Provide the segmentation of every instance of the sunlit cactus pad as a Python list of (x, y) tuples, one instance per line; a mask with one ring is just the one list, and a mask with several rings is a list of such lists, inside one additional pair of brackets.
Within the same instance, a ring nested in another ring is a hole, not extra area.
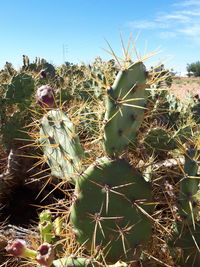
[(151, 221), (148, 215), (152, 213), (151, 185), (145, 181), (141, 174), (130, 166), (125, 160), (118, 159), (114, 160), (105, 157), (98, 160), (86, 170), (82, 176), (77, 180), (75, 192), (75, 200), (71, 210), (71, 221), (78, 241), (86, 246), (88, 250), (94, 252), (98, 249), (102, 251), (107, 262), (114, 264), (119, 260), (126, 261), (131, 261), (138, 252), (141, 244), (149, 239), (151, 232)]
[(58, 178), (64, 178), (67, 180), (74, 180), (76, 175), (81, 171), (81, 160), (83, 156), (83, 151), (79, 141), (79, 137), (76, 135), (74, 126), (66, 114), (60, 110), (50, 110), (42, 119), (40, 125), (40, 143), (42, 148), (48, 164), (51, 169), (51, 174)]
[[(98, 265), (89, 260), (89, 259), (81, 257), (68, 257), (59, 259), (53, 261), (52, 267), (65, 267), (63, 266), (72, 267), (93, 267), (98, 266)], [(42, 267), (41, 265), (40, 267)]]
[(110, 156), (120, 154), (127, 145), (133, 141), (143, 120), (144, 116), (145, 107), (146, 99), (147, 98), (145, 89), (146, 83), (146, 68), (142, 62), (135, 63), (130, 63), (129, 67), (119, 71), (114, 83), (108, 90), (107, 100), (106, 104), (105, 125), (105, 132), (104, 139), (105, 147), (106, 151)]

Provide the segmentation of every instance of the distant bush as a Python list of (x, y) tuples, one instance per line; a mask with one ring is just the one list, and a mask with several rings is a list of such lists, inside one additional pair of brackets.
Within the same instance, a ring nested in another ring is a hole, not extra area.
[(197, 62), (189, 64), (187, 64), (187, 68), (186, 66), (188, 72), (188, 76), (200, 77), (200, 61), (197, 61)]

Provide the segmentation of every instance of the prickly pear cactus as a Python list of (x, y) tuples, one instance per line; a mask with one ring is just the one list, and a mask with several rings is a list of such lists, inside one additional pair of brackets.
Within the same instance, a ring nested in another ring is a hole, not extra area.
[(63, 258), (55, 260), (54, 259), (52, 266), (50, 267), (64, 267), (62, 266), (72, 267), (76, 266), (77, 267), (93, 267), (97, 266), (95, 267), (99, 266), (96, 264), (91, 260), (86, 258), (80, 257), (65, 257), (67, 258)]
[(187, 152), (185, 156), (185, 160), (184, 171), (185, 176), (181, 179), (180, 184), (180, 194), (178, 202), (179, 204), (179, 212), (182, 218), (188, 222), (186, 223), (192, 224), (190, 223), (194, 224), (194, 222), (196, 215), (196, 208), (198, 200), (196, 196), (197, 193), (199, 188), (199, 182), (198, 173), (197, 175), (199, 165), (198, 162), (199, 158), (198, 151), (195, 149), (191, 147), (191, 148), (187, 150)]
[(173, 237), (173, 242), (170, 242), (170, 246), (173, 248), (177, 248), (182, 250), (180, 256), (176, 255), (175, 263), (176, 261), (177, 266), (185, 267), (189, 267), (193, 266), (196, 267), (200, 266), (200, 254), (199, 250), (200, 244), (200, 229), (199, 224), (196, 224), (195, 231), (192, 226), (185, 224), (183, 224), (179, 223), (174, 226)]
[(175, 138), (174, 140), (165, 129), (159, 128), (152, 128), (154, 129), (150, 129), (144, 139), (144, 142), (147, 147), (148, 148), (152, 150), (152, 149), (158, 151), (168, 151), (177, 148), (177, 144), (175, 140)]
[(25, 131), (23, 127), (31, 122), (31, 117), (29, 109), (31, 105), (32, 97), (34, 90), (34, 80), (32, 76), (23, 72), (16, 75), (12, 77), (11, 81), (7, 84), (1, 84), (0, 86), (4, 88), (4, 94), (0, 98), (1, 109), (0, 114), (0, 141), (8, 150), (12, 148), (16, 148), (22, 145), (22, 140), (25, 140), (29, 138)]
[(190, 147), (186, 152), (185, 157), (184, 172), (185, 176), (181, 179), (180, 184), (180, 190), (178, 202), (178, 207), (181, 220), (174, 224), (173, 237), (168, 244), (173, 248), (177, 248), (181, 249), (181, 254), (179, 258), (177, 256), (177, 264), (180, 264), (181, 267), (198, 266), (200, 265), (200, 253), (199, 249), (200, 245), (200, 229), (198, 216), (199, 210), (199, 203), (200, 197), (198, 192), (199, 188), (198, 168), (199, 166), (198, 162), (199, 158), (198, 150), (194, 147)]
[(106, 106), (104, 135), (104, 143), (106, 152), (111, 156), (118, 155), (123, 151), (128, 144), (132, 142), (134, 143), (134, 139), (143, 120), (144, 116), (145, 107), (146, 99), (146, 93), (145, 89), (146, 83), (146, 75), (147, 77), (145, 66), (141, 61), (136, 63), (131, 63), (127, 68), (120, 71), (117, 76), (113, 85), (108, 89), (107, 93)]
[(16, 75), (12, 78), (11, 83), (6, 85), (6, 89), (7, 88), (4, 98), (5, 97), (7, 101), (7, 104), (21, 104), (27, 105), (27, 101), (30, 101), (30, 99), (34, 91), (34, 80), (32, 76), (23, 72)]
[(92, 165), (81, 175), (77, 181), (74, 197), (75, 200), (71, 209), (71, 222), (79, 242), (85, 246), (92, 252), (100, 249), (103, 253), (107, 263), (115, 263), (119, 260), (130, 261), (134, 259), (134, 255), (138, 258), (139, 249), (142, 243), (150, 239), (151, 231), (151, 223), (146, 213), (151, 214), (152, 210), (151, 185), (147, 183), (139, 172), (131, 167), (127, 161), (118, 159), (112, 160), (108, 158), (101, 158)]
[(199, 99), (195, 101), (193, 105), (192, 110), (193, 116), (192, 116), (194, 121), (198, 124), (200, 123), (200, 101)]
[(40, 125), (40, 137), (39, 141), (42, 148), (48, 164), (51, 169), (52, 176), (59, 178), (66, 179), (66, 181), (73, 181), (75, 182), (77, 174), (81, 172), (82, 168), (81, 159), (83, 158), (84, 154), (83, 150), (80, 144), (79, 138), (76, 133), (74, 126), (65, 113), (60, 110), (50, 110), (42, 119)]
[[(100, 266), (99, 263), (98, 263), (91, 259), (89, 259), (82, 257), (63, 257), (65, 258), (58, 259), (53, 261), (53, 263), (51, 267), (65, 267), (63, 266), (72, 267), (96, 267)], [(122, 262), (119, 262), (113, 265), (105, 265), (108, 267), (124, 267), (128, 266), (128, 265)], [(37, 267), (41, 267), (43, 266), (39, 266)]]

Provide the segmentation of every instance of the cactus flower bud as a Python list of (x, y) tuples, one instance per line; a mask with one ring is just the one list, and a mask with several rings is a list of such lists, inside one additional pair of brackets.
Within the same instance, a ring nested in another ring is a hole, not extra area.
[(43, 243), (43, 244), (39, 246), (37, 252), (36, 261), (40, 264), (44, 266), (51, 266), (53, 262), (54, 258), (54, 250), (52, 246), (48, 243)]
[(36, 98), (37, 102), (41, 105), (39, 106), (46, 107), (53, 107), (55, 104), (55, 93), (53, 88), (47, 85), (44, 85), (40, 87), (37, 90), (36, 94)]
[(23, 240), (18, 239), (14, 241), (9, 241), (7, 246), (6, 247), (6, 251), (10, 254), (17, 257), (31, 258), (35, 258), (37, 254), (38, 253), (34, 250), (30, 249), (26, 247), (26, 242)]

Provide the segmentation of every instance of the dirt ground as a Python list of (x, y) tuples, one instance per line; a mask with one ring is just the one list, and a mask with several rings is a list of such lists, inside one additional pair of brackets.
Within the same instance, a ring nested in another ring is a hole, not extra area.
[(176, 77), (178, 78), (174, 78), (173, 81), (172, 85), (170, 89), (177, 97), (183, 100), (184, 99), (186, 95), (191, 94), (195, 96), (197, 94), (199, 94), (200, 96), (200, 78), (196, 78), (192, 77), (190, 78), (180, 77), (182, 78)]

